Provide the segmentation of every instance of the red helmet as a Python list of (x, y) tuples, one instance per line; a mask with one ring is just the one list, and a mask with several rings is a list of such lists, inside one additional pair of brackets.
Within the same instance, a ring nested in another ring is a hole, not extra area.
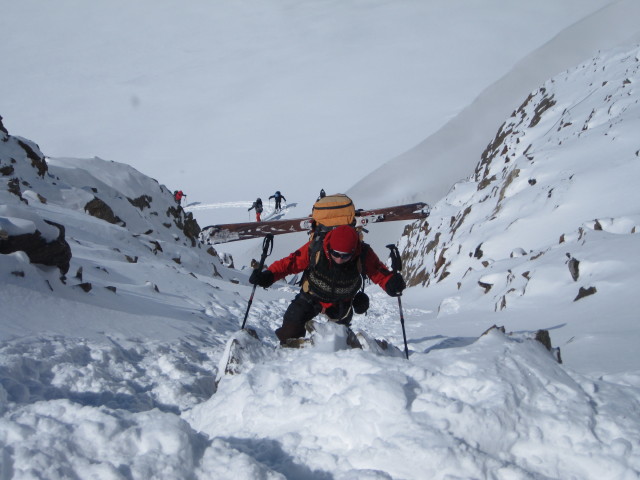
[(359, 242), (359, 237), (355, 228), (348, 225), (343, 225), (335, 228), (327, 234), (326, 241), (327, 248), (342, 253), (355, 253)]

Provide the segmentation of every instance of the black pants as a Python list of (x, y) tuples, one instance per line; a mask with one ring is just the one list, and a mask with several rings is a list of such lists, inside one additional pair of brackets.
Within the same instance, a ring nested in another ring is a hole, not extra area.
[[(284, 313), (282, 326), (275, 331), (276, 335), (281, 343), (285, 343), (287, 339), (304, 337), (306, 332), (305, 327), (305, 323), (318, 315), (322, 310), (322, 305), (317, 300), (307, 293), (299, 292)], [(330, 307), (326, 309), (325, 314), (332, 320), (344, 325), (349, 326), (353, 314), (353, 310), (351, 306), (351, 298), (334, 304)]]

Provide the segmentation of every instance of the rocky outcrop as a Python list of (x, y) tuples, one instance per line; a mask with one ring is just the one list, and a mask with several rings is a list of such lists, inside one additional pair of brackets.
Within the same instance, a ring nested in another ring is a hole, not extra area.
[(6, 234), (0, 235), (0, 254), (8, 254), (19, 251), (22, 251), (26, 253), (31, 263), (58, 267), (63, 275), (67, 273), (69, 269), (70, 261), (72, 257), (71, 249), (65, 238), (65, 230), (64, 226), (50, 221), (44, 220), (48, 224), (56, 227), (59, 231), (58, 237), (52, 241), (47, 241), (37, 229), (32, 233), (23, 234), (12, 236)]
[(25, 152), (30, 161), (32, 166), (36, 169), (40, 177), (44, 177), (48, 170), (48, 167), (45, 160), (43, 155), (37, 151), (24, 141), (18, 138), (14, 137)]
[[(74, 250), (78, 244), (83, 245), (82, 218), (87, 222), (87, 230), (97, 227), (105, 236), (116, 227), (123, 261), (137, 263), (142, 248), (200, 274), (220, 275), (221, 259), (207, 255), (200, 261), (201, 246), (198, 240), (201, 230), (192, 213), (177, 205), (170, 190), (142, 174), (130, 166), (100, 159), (47, 158), (34, 141), (10, 135), (0, 119), (0, 223), (4, 230), (0, 232), (0, 255), (23, 251), (21, 258), (34, 264), (55, 266), (65, 275), (69, 269), (72, 252), (80, 266), (84, 258)], [(66, 226), (67, 237), (65, 241), (65, 228), (58, 224), (56, 230), (42, 220), (51, 217), (50, 210), (43, 205), (48, 205), (56, 211), (55, 221)], [(97, 223), (79, 211), (105, 221)], [(103, 286), (95, 282), (84, 282), (83, 291), (90, 284)], [(27, 273), (17, 269), (12, 275), (19, 276)], [(40, 272), (50, 276), (50, 269)], [(192, 247), (199, 251), (188, 251)]]
[(112, 224), (116, 224), (125, 227), (126, 223), (122, 221), (119, 217), (115, 215), (112, 209), (105, 202), (95, 196), (91, 201), (87, 203), (84, 207), (85, 212), (95, 217), (106, 221)]
[[(180, 206), (174, 207), (172, 206), (167, 209), (166, 216), (174, 218), (174, 224), (191, 240), (192, 246), (196, 246), (201, 230), (197, 221), (193, 218), (193, 214), (190, 212), (186, 212)], [(171, 224), (165, 224), (168, 228)]]
[(148, 195), (144, 194), (134, 199), (128, 198), (127, 199), (132, 205), (138, 208), (142, 211), (144, 211), (144, 208), (151, 208), (152, 197)]

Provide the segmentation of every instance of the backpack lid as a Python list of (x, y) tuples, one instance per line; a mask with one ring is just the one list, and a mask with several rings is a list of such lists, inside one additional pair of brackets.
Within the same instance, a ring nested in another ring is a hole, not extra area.
[(341, 194), (335, 194), (333, 195), (328, 195), (320, 199), (314, 204), (312, 212), (312, 219), (318, 224), (329, 227), (341, 225), (353, 225), (355, 221), (355, 208), (353, 202), (347, 195)]

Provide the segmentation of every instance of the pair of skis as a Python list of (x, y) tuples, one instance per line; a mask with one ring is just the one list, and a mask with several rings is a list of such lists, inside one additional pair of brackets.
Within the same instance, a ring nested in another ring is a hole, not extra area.
[[(200, 237), (202, 243), (211, 245), (262, 237), (269, 235), (278, 235), (297, 232), (310, 231), (313, 227), (313, 220), (309, 217), (304, 218), (288, 219), (267, 221), (211, 225), (203, 228)], [(370, 224), (382, 222), (415, 220), (425, 218), (429, 215), (429, 206), (425, 203), (419, 202), (409, 204), (370, 210), (357, 210), (356, 215), (356, 227), (365, 227)]]

